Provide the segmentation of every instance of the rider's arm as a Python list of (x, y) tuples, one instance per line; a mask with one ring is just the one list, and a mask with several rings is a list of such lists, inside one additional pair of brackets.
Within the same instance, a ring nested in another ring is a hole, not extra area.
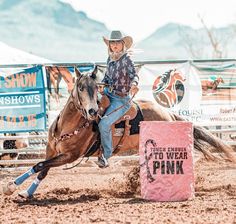
[(134, 64), (130, 58), (131, 57), (127, 56), (127, 65), (126, 69), (127, 67), (127, 72), (129, 76), (131, 81), (131, 85), (138, 85), (139, 81), (139, 78), (137, 74), (136, 75), (136, 71), (134, 65)]
[(107, 72), (106, 72), (104, 77), (101, 82), (105, 84), (109, 84), (109, 78), (107, 74)]
[(105, 73), (104, 77), (101, 82), (105, 84), (109, 84), (107, 85), (111, 84), (111, 79), (109, 75), (108, 76), (108, 72), (110, 59), (109, 57), (107, 60), (107, 69)]

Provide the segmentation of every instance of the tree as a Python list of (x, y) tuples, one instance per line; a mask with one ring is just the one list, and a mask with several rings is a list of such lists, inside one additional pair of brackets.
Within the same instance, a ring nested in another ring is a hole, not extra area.
[(205, 30), (211, 44), (213, 51), (213, 58), (222, 58), (223, 54), (223, 50), (222, 48), (221, 41), (218, 39), (216, 34), (215, 34), (213, 29), (209, 29), (206, 24), (203, 18), (204, 17), (201, 17), (198, 13), (198, 16), (203, 26), (204, 30)]
[[(227, 46), (234, 36), (233, 29), (229, 29), (228, 32), (224, 32), (224, 33), (223, 37), (219, 31), (219, 30), (215, 29), (214, 27), (210, 28), (207, 26), (205, 21), (202, 16), (198, 15), (198, 17), (203, 27), (203, 28), (198, 30), (193, 33), (194, 32), (188, 32), (182, 28), (180, 26), (180, 34), (183, 40), (183, 43), (185, 48), (190, 54), (193, 58), (209, 58), (207, 57), (215, 58), (219, 58), (227, 57)], [(210, 57), (209, 55), (209, 50), (211, 53)]]

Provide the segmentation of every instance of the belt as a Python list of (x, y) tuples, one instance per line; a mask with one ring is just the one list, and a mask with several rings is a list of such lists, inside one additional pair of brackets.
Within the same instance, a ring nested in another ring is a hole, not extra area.
[(129, 95), (129, 93), (123, 93), (119, 91), (113, 90), (112, 93), (116, 95), (121, 97), (125, 97)]

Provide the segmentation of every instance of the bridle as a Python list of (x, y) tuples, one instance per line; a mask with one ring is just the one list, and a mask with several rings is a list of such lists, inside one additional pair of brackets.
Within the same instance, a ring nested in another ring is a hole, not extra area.
[(106, 118), (115, 112), (119, 110), (128, 105), (130, 105), (130, 104), (135, 96), (135, 94), (133, 94), (129, 100), (124, 104), (113, 110), (109, 113), (105, 115), (101, 116), (99, 114), (100, 119), (102, 119)]
[[(71, 93), (71, 97), (74, 105), (77, 110), (81, 112), (82, 116), (87, 120), (88, 120), (86, 111), (82, 105), (80, 97), (79, 98), (78, 87), (79, 81), (81, 80), (82, 76), (81, 77), (77, 79), (75, 83), (74, 88)], [(74, 91), (76, 91), (75, 93), (75, 97), (73, 94)]]
[[(82, 116), (85, 118), (85, 122), (83, 124), (73, 131), (68, 133), (65, 133), (59, 136), (58, 138), (54, 136), (55, 146), (60, 142), (67, 140), (80, 133), (83, 129), (88, 129), (91, 124), (87, 117), (86, 112), (82, 105), (81, 100), (79, 96), (78, 90), (78, 86), (79, 82), (83, 76), (82, 76), (78, 78), (77, 79), (75, 83), (74, 87), (73, 91), (72, 89), (71, 96), (72, 100), (74, 105), (77, 110), (81, 112)], [(85, 156), (90, 149), (89, 147), (88, 150), (83, 154), (81, 160), (74, 166), (67, 168), (62, 169), (65, 170), (71, 169), (79, 165), (83, 160)], [(74, 96), (73, 93), (74, 91), (76, 91)], [(74, 90), (75, 89), (76, 87), (76, 90)]]
[[(81, 112), (82, 116), (85, 118), (85, 122), (79, 127), (75, 130), (71, 132), (67, 133), (65, 133), (57, 138), (54, 136), (55, 143), (56, 145), (60, 142), (69, 139), (75, 135), (78, 135), (82, 129), (87, 128), (89, 127), (90, 123), (87, 117), (87, 114), (85, 110), (82, 105), (80, 97), (79, 98), (78, 87), (79, 81), (81, 80), (82, 76), (81, 77), (77, 79), (75, 84), (74, 88), (71, 93), (71, 97), (74, 105), (77, 110)], [(75, 87), (76, 88), (75, 97), (73, 94)]]

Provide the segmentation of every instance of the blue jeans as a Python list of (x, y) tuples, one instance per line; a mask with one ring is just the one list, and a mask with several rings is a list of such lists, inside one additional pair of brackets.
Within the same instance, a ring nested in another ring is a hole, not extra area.
[[(114, 123), (124, 115), (130, 108), (131, 107), (129, 102), (127, 102), (131, 99), (129, 95), (125, 97), (121, 97), (109, 92), (107, 88), (105, 88), (104, 93), (105, 94), (109, 97), (110, 101), (110, 106), (108, 107), (104, 116), (99, 123), (99, 127), (101, 138), (101, 142), (104, 152), (104, 156), (107, 160), (112, 154), (113, 150), (112, 145), (113, 145), (112, 140), (112, 134), (111, 127), (113, 123)], [(124, 104), (124, 106), (123, 107), (116, 111), (112, 113), (111, 113), (113, 111)], [(108, 114), (110, 113), (111, 114), (106, 117), (107, 113)]]

